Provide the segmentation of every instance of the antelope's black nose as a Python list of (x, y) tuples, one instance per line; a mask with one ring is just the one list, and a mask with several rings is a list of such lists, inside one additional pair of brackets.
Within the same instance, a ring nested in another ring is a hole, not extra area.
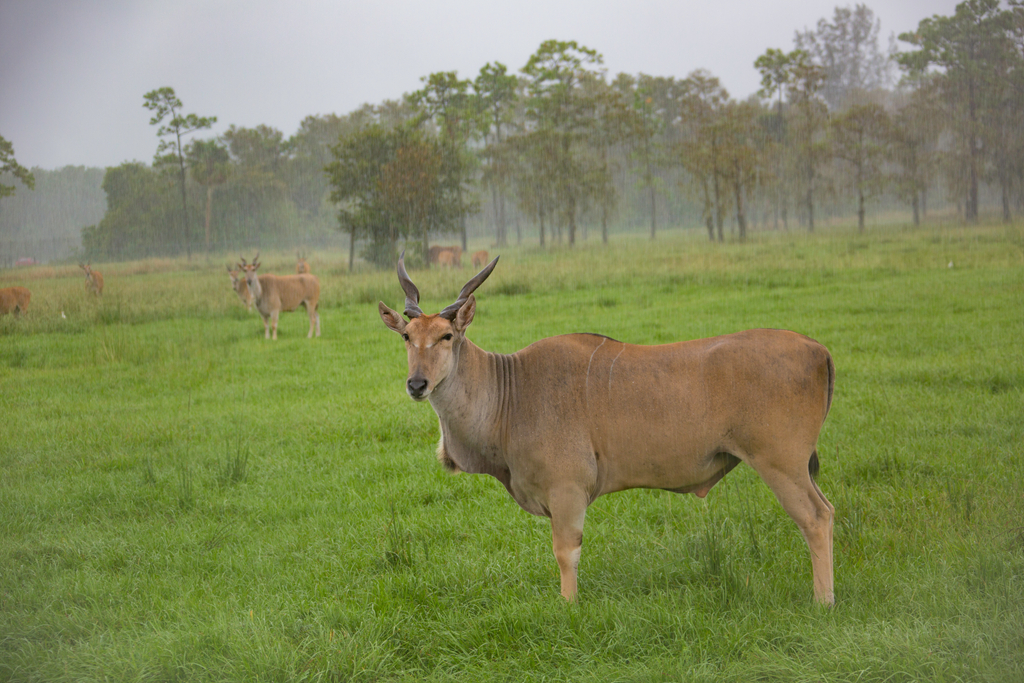
[(414, 377), (407, 380), (407, 391), (412, 398), (421, 398), (424, 394), (428, 384), (428, 380)]

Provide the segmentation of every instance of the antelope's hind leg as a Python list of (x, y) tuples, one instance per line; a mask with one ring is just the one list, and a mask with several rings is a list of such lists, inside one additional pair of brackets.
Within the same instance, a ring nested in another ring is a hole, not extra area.
[(810, 475), (808, 458), (764, 454), (749, 461), (774, 494), (784, 509), (801, 530), (810, 551), (812, 566), (815, 600), (826, 605), (834, 605), (834, 591), (832, 537), (834, 509)]

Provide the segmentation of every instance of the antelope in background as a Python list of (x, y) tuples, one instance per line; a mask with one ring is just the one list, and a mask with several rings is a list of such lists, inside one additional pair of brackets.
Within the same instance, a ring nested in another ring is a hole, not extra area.
[(318, 312), (318, 306), (320, 286), (317, 278), (310, 274), (302, 274), (281, 276), (271, 275), (257, 275), (256, 271), (260, 266), (257, 254), (252, 263), (248, 265), (243, 257), (238, 267), (245, 273), (245, 279), (257, 309), (265, 325), (265, 338), (277, 340), (278, 319), (280, 312), (295, 311), (301, 304), (305, 307), (309, 317), (310, 325), (308, 337), (312, 339), (315, 328), (316, 337), (320, 336), (320, 318)]
[(79, 264), (84, 271), (86, 276), (86, 290), (97, 296), (101, 296), (104, 284), (102, 274), (91, 269), (91, 264)]
[(406, 295), (404, 312), (408, 321), (381, 301), (378, 312), (386, 326), (404, 338), (408, 359), (407, 394), (416, 401), (429, 400), (439, 419), (441, 436), (436, 455), (446, 470), (494, 475), (526, 512), (550, 518), (554, 553), (560, 572), (561, 595), (572, 602), (576, 595), (586, 507), (601, 495), (632, 488), (655, 488), (702, 497), (741, 461), (753, 467), (800, 529), (810, 549), (815, 599), (825, 605), (834, 603), (832, 548), (833, 508), (813, 479), (819, 468), (816, 442), (831, 404), (836, 370), (827, 348), (806, 337), (790, 331), (756, 329), (707, 339), (652, 346), (629, 345), (597, 334), (571, 334), (543, 339), (510, 356), (483, 351), (464, 336), (477, 308), (473, 292), (495, 268), (497, 257), (464, 286), (455, 302), (433, 316), (424, 314), (418, 306), (419, 293), (406, 272), (403, 256), (398, 263), (398, 279)]
[(472, 256), (472, 264), (474, 268), (481, 268), (488, 263), (489, 256), (487, 250), (482, 250), (475, 252)]
[(232, 287), (241, 301), (246, 307), (247, 311), (251, 311), (253, 304), (253, 298), (248, 287), (244, 274), (239, 270), (234, 270), (228, 265), (226, 267), (232, 282)]
[(310, 274), (310, 269), (305, 256), (298, 252), (297, 253), (296, 274)]
[(11, 313), (18, 315), (25, 313), (29, 304), (31, 297), (31, 292), (27, 288), (18, 286), (0, 289), (0, 315), (5, 315)]
[(451, 267), (461, 267), (462, 248), (458, 246), (450, 246), (444, 247), (435, 245), (429, 248), (428, 255), (428, 262), (433, 265), (434, 264)]

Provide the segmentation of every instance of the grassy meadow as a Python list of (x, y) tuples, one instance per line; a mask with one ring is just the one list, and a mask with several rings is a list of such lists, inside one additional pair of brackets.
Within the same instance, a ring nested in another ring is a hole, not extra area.
[[(445, 474), (434, 458), (438, 422), (431, 408), (406, 397), (404, 346), (378, 319), (377, 300), (398, 308), (404, 298), (393, 271), (347, 273), (344, 254), (315, 254), (310, 265), (322, 281), (322, 338), (308, 341), (305, 313), (282, 314), (278, 342), (264, 341), (261, 320), (240, 306), (220, 260), (94, 264), (107, 280), (103, 300), (88, 298), (77, 266), (0, 272), (0, 286), (25, 285), (34, 292), (29, 314), (0, 320), (0, 681), (1022, 681), (1024, 674), (1024, 227), (1019, 225), (795, 233), (758, 233), (746, 244), (709, 245), (698, 232), (664, 232), (655, 243), (637, 237), (551, 249), (509, 248), (478, 294), (477, 316), (467, 336), (485, 349), (510, 353), (542, 337), (585, 330), (648, 345), (759, 327), (787, 328), (809, 335), (830, 348), (838, 371), (834, 402), (819, 443), (821, 487), (835, 506), (836, 607), (828, 611), (813, 604), (809, 555), (801, 534), (750, 468), (740, 466), (703, 499), (657, 491), (630, 491), (602, 497), (588, 511), (577, 604), (562, 601), (548, 522), (523, 512), (494, 478)], [(450, 303), (472, 271), (413, 271), (428, 313)], [(266, 272), (290, 272), (294, 262), (285, 254), (265, 255)]]

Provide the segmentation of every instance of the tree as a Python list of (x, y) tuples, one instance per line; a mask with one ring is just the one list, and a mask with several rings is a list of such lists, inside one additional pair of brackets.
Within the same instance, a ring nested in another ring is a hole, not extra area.
[(795, 36), (795, 49), (806, 51), (814, 63), (823, 69), (822, 95), (831, 110), (841, 109), (852, 95), (861, 92), (889, 87), (892, 82), (893, 60), (897, 50), (891, 40), (887, 53), (883, 52), (879, 45), (881, 25), (871, 9), (863, 4), (858, 4), (853, 8), (836, 6), (831, 24), (823, 18), (818, 21), (815, 31), (797, 32)]
[(791, 115), (795, 154), (804, 191), (804, 201), (809, 232), (814, 230), (814, 199), (820, 164), (824, 161), (827, 150), (822, 135), (827, 115), (827, 109), (820, 96), (820, 91), (825, 75), (824, 70), (813, 63), (809, 54), (801, 50), (795, 50), (788, 55), (789, 78), (787, 79), (789, 99), (792, 106)]
[(938, 95), (937, 89), (930, 78), (918, 82), (910, 94), (909, 99), (893, 116), (889, 130), (890, 159), (895, 163), (892, 177), (897, 196), (911, 205), (914, 226), (919, 225), (922, 215), (926, 213), (926, 204), (927, 191), (932, 179), (936, 165), (938, 141), (941, 133), (941, 108), (937, 101)]
[(702, 216), (708, 231), (709, 240), (714, 241), (716, 227), (719, 242), (724, 241), (723, 225), (724, 221), (724, 198), (721, 184), (724, 171), (722, 117), (724, 108), (730, 99), (727, 91), (722, 87), (718, 78), (703, 69), (691, 73), (685, 81), (686, 93), (683, 99), (683, 120), (686, 131), (678, 149), (682, 165), (697, 182), (703, 206)]
[(448, 229), (461, 208), (455, 189), (447, 180), (444, 165), (442, 144), (414, 126), (401, 126), (389, 129), (375, 123), (341, 140), (332, 149), (335, 160), (325, 168), (332, 186), (331, 199), (339, 204), (339, 224), (350, 236), (350, 270), (354, 261), (354, 244), (361, 237), (370, 239), (364, 256), (380, 267), (392, 266), (397, 256), (396, 247), (399, 238), (419, 237), (422, 262), (427, 262), (428, 235)]
[(864, 231), (865, 211), (865, 200), (881, 191), (884, 185), (883, 165), (887, 156), (887, 142), (890, 137), (890, 123), (888, 115), (879, 104), (859, 104), (851, 107), (834, 119), (832, 127), (832, 149), (836, 157), (846, 163), (852, 169), (852, 179), (858, 202), (857, 216), (859, 233)]
[(199, 130), (208, 129), (217, 121), (216, 117), (202, 117), (191, 113), (183, 116), (180, 112), (183, 106), (172, 87), (164, 87), (150, 92), (144, 95), (144, 107), (154, 113), (150, 120), (151, 125), (159, 125), (169, 116), (169, 120), (158, 129), (157, 136), (161, 139), (154, 161), (154, 166), (177, 163), (180, 171), (180, 186), (182, 206), (181, 218), (187, 256), (191, 260), (191, 238), (189, 226), (186, 187), (185, 154), (183, 143), (184, 137)]
[(770, 99), (777, 95), (777, 110), (767, 122), (768, 134), (768, 154), (773, 158), (774, 182), (776, 190), (776, 198), (774, 208), (774, 227), (778, 229), (780, 212), (784, 229), (788, 227), (786, 202), (784, 192), (784, 153), (787, 142), (787, 130), (786, 121), (783, 115), (783, 95), (790, 78), (790, 55), (778, 49), (769, 48), (764, 55), (757, 58), (755, 66), (761, 74), (761, 88), (758, 94), (765, 99)]
[(446, 182), (455, 193), (460, 209), (453, 218), (457, 221), (463, 250), (467, 248), (466, 214), (472, 209), (464, 200), (465, 186), (469, 180), (472, 163), (467, 147), (468, 140), (478, 128), (478, 100), (469, 93), (470, 81), (458, 78), (456, 71), (435, 73), (423, 78), (425, 87), (409, 96), (409, 100), (421, 111), (420, 122), (432, 121), (437, 127), (443, 150), (443, 167)]
[[(0, 174), (10, 173), (29, 189), (34, 189), (35, 183), (35, 179), (32, 173), (18, 163), (15, 158), (13, 144), (0, 135), (0, 169)], [(14, 195), (16, 190), (16, 186), (10, 185), (0, 184), (0, 198)]]
[(595, 124), (595, 101), (584, 88), (584, 81), (589, 78), (603, 78), (603, 73), (596, 70), (603, 62), (600, 54), (574, 41), (549, 40), (542, 43), (521, 71), (528, 79), (527, 117), (544, 144), (533, 147), (551, 156), (545, 165), (551, 172), (554, 205), (560, 224), (567, 226), (570, 246), (575, 243), (578, 216), (589, 197), (595, 196), (593, 165), (599, 161), (587, 156), (585, 146)]
[(749, 102), (738, 103), (730, 101), (724, 107), (719, 128), (722, 146), (722, 162), (721, 174), (726, 183), (732, 188), (736, 207), (736, 216), (739, 240), (744, 241), (747, 235), (747, 222), (744, 198), (755, 181), (758, 164), (758, 156), (755, 142), (757, 106)]
[(499, 62), (485, 64), (472, 84), (474, 93), (477, 99), (480, 113), (478, 119), (480, 130), (485, 142), (483, 180), (492, 191), (492, 200), (496, 213), (496, 244), (500, 247), (507, 246), (507, 230), (505, 206), (505, 195), (510, 179), (510, 151), (504, 142), (513, 123), (516, 108), (518, 79), (513, 75), (507, 73), (507, 67)]
[(935, 15), (920, 22), (916, 31), (901, 34), (900, 39), (918, 47), (916, 51), (901, 53), (898, 57), (900, 65), (911, 74), (919, 77), (930, 72), (931, 67), (937, 69), (936, 82), (942, 90), (952, 125), (958, 160), (952, 167), (954, 178), (962, 172), (965, 180), (965, 221), (974, 222), (978, 219), (979, 181), (983, 172), (984, 150), (981, 144), (985, 137), (984, 123), (1000, 100), (1000, 94), (1006, 82), (996, 67), (1006, 62), (1006, 55), (1014, 50), (1009, 37), (1014, 14), (1000, 8), (999, 0), (967, 0), (958, 4), (952, 17)]
[(213, 194), (215, 188), (221, 185), (226, 181), (229, 170), (230, 157), (226, 148), (216, 140), (195, 140), (185, 149), (189, 168), (192, 178), (199, 184), (206, 188), (206, 201), (204, 226), (206, 251), (210, 252), (210, 230)]

